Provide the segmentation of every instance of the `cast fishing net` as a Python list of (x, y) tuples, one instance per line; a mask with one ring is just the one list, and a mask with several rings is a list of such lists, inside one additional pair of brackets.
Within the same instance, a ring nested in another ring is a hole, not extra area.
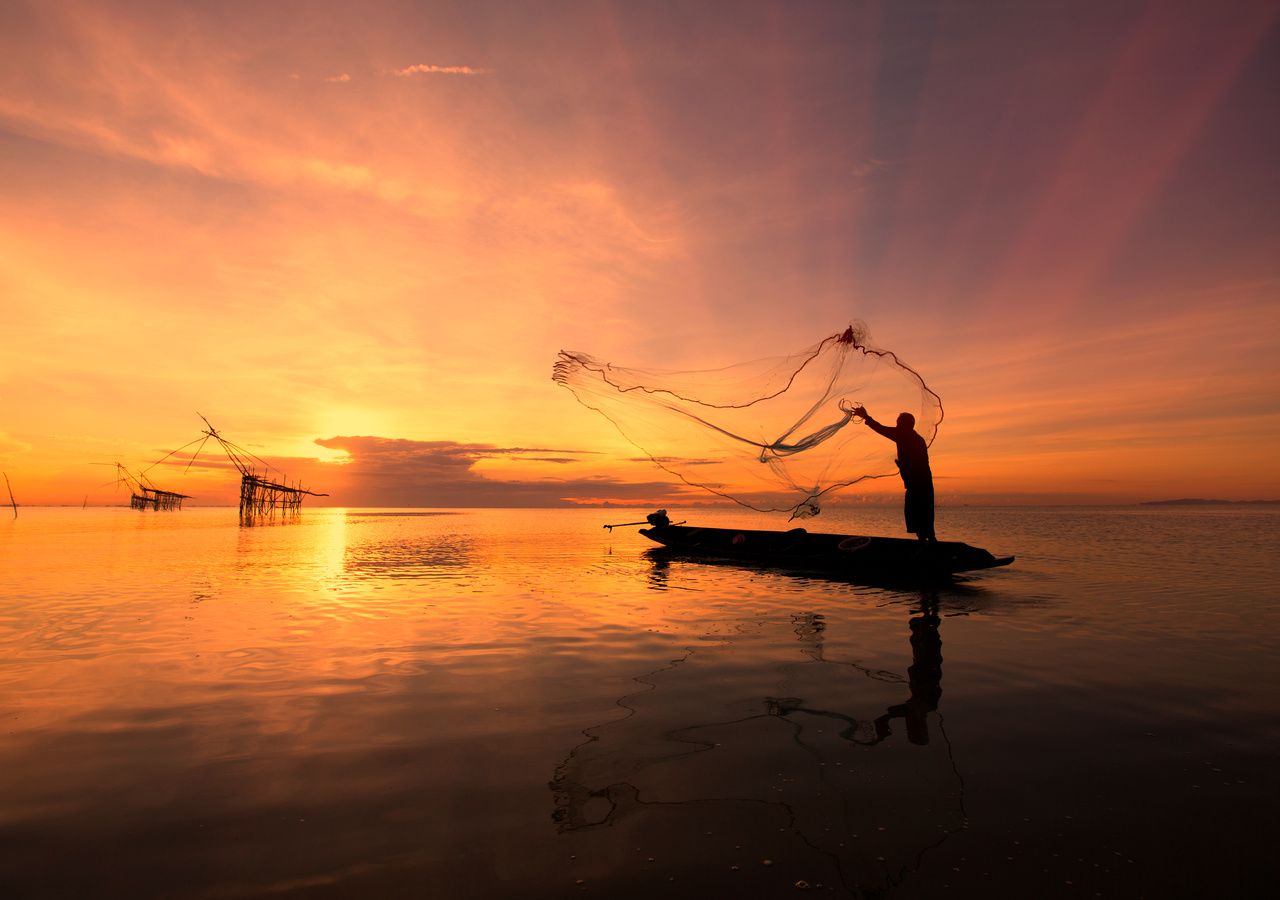
[(915, 415), (916, 429), (930, 445), (944, 416), (941, 401), (918, 374), (891, 351), (871, 346), (865, 324), (856, 321), (849, 328), (795, 353), (710, 370), (674, 371), (616, 366), (576, 351), (561, 351), (552, 378), (572, 391), (579, 402), (603, 415), (648, 459), (682, 482), (760, 512), (787, 512), (795, 519), (819, 514), (824, 496), (859, 482), (896, 474), (894, 443), (862, 426), (853, 409), (862, 405), (879, 421), (893, 423), (901, 411)]

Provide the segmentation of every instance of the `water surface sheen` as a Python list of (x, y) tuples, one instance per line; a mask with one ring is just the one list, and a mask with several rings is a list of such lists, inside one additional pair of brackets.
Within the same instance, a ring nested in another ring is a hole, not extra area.
[[(4, 897), (778, 897), (806, 889), (824, 896), (1201, 896), (1237, 894), (1272, 877), (1280, 706), (1277, 678), (1280, 512), (1238, 508), (943, 508), (939, 534), (1019, 557), (1016, 565), (930, 592), (863, 586), (769, 571), (655, 559), (634, 529), (602, 530), (602, 523), (643, 517), (630, 510), (502, 511), (308, 510), (298, 524), (240, 529), (234, 511), (28, 510), (0, 527), (0, 886)], [(898, 534), (896, 509), (829, 511), (810, 530)], [(771, 521), (721, 511), (689, 513), (697, 523), (779, 528)]]

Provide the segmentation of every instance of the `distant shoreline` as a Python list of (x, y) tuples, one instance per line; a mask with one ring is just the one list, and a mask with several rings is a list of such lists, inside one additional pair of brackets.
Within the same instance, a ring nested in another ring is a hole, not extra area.
[(1280, 505), (1280, 500), (1266, 500), (1262, 499), (1248, 500), (1233, 500), (1190, 498), (1152, 501), (1146, 501), (1139, 504), (1145, 506), (1207, 506), (1228, 505), (1232, 506), (1251, 505)]

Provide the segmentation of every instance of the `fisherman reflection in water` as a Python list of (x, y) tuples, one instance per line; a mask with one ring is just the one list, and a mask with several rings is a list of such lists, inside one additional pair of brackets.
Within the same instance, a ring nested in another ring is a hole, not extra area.
[(911, 632), (912, 664), (907, 671), (910, 697), (906, 702), (889, 707), (886, 713), (874, 721), (878, 741), (891, 734), (890, 721), (896, 718), (904, 718), (908, 740), (913, 744), (923, 745), (929, 742), (927, 714), (936, 710), (941, 696), (941, 639), (938, 628), (941, 621), (934, 610), (926, 608), (921, 615), (908, 621)]
[(916, 534), (919, 540), (936, 544), (934, 528), (934, 491), (928, 453), (928, 444), (922, 436), (915, 431), (915, 417), (907, 412), (900, 413), (895, 426), (886, 426), (873, 419), (863, 406), (857, 406), (852, 413), (861, 418), (867, 426), (881, 435), (894, 441), (897, 448), (897, 463), (905, 488), (904, 512), (907, 532)]
[[(843, 739), (865, 746), (875, 746), (893, 734), (891, 723), (895, 718), (904, 720), (908, 741), (913, 744), (925, 745), (929, 744), (928, 714), (936, 711), (942, 694), (942, 643), (939, 631), (940, 620), (935, 603), (925, 601), (917, 614), (909, 620), (912, 662), (906, 673), (910, 695), (905, 702), (888, 707), (885, 713), (874, 720), (874, 737), (869, 739), (859, 736), (864, 730), (865, 722), (843, 713), (806, 706), (800, 697), (766, 697), (766, 713), (783, 718), (798, 713), (835, 719), (848, 724), (839, 734)], [(797, 634), (803, 641), (816, 643), (815, 659), (823, 662), (821, 646), (826, 623), (819, 617), (796, 621)]]

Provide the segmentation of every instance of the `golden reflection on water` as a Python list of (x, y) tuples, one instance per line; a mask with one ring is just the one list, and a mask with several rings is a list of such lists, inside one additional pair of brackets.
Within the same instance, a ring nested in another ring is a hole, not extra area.
[[(19, 888), (139, 896), (253, 895), (310, 883), (352, 896), (402, 893), (561, 896), (582, 882), (606, 896), (793, 893), (796, 880), (842, 892), (978, 890), (1016, 894), (1050, 875), (1122, 894), (1165, 882), (1115, 807), (1131, 801), (1166, 844), (1231, 811), (1232, 837), (1244, 849), (1267, 804), (1254, 792), (1279, 729), (1275, 697), (1276, 613), (1240, 584), (1227, 588), (1207, 577), (1197, 555), (1270, 542), (1277, 521), (1129, 517), (1125, 513), (973, 513), (961, 523), (976, 543), (1020, 555), (1015, 568), (925, 594), (653, 557), (637, 534), (603, 534), (592, 511), (406, 513), (312, 509), (296, 524), (236, 529), (233, 509), (164, 516), (124, 510), (31, 510), (0, 545), (8, 592), (0, 605), (0, 868)], [(1256, 592), (1275, 580), (1264, 559), (1245, 554), (1236, 563)], [(1204, 872), (1182, 867), (1177, 883), (1204, 884)], [(892, 510), (866, 528), (892, 534)], [(1058, 561), (1084, 552), (1091, 565), (1077, 569)], [(57, 868), (69, 854), (88, 861), (76, 869)], [(1142, 524), (1143, 547), (1124, 539)]]
[(319, 577), (322, 582), (331, 582), (337, 579), (342, 572), (346, 557), (348, 541), (348, 512), (344, 509), (325, 509), (327, 521), (317, 542), (323, 553), (323, 560), (320, 566)]

